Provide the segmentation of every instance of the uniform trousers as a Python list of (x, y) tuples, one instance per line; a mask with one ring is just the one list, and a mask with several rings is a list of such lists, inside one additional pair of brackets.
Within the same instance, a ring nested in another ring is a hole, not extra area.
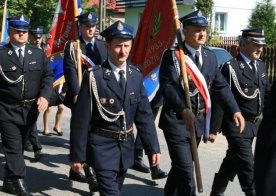
[(241, 135), (239, 136), (226, 136), (226, 138), (228, 142), (228, 149), (226, 153), (226, 157), (224, 158), (218, 173), (219, 176), (224, 178), (224, 179), (233, 181), (233, 180), (237, 173), (242, 190), (245, 192), (254, 190), (254, 161), (252, 149), (252, 145), (253, 137), (249, 138), (245, 138)]
[(33, 148), (34, 153), (35, 152), (42, 149), (42, 148), (41, 144), (39, 140), (37, 127), (35, 123), (34, 129), (30, 132), (29, 139), (28, 141), (27, 139), (27, 144), (29, 140), (30, 144), (27, 145), (30, 145), (31, 144)]
[[(191, 139), (188, 137), (179, 136), (179, 132), (185, 130), (176, 130), (172, 130), (168, 131), (164, 130), (164, 134), (167, 144), (170, 156), (172, 162), (172, 166), (169, 172), (166, 184), (164, 189), (165, 193), (165, 196), (171, 196), (175, 194), (176, 191), (179, 196), (196, 196), (196, 187), (194, 177), (194, 169), (192, 155), (191, 143)], [(201, 138), (197, 136), (197, 144), (199, 144)]]
[(25, 144), (29, 136), (30, 132), (34, 129), (35, 123), (30, 125), (20, 125), (10, 122), (0, 122), (0, 127), (3, 149), (5, 156), (6, 163), (5, 168), (5, 177), (8, 178), (10, 177), (23, 178), (26, 176), (26, 170), (23, 153), (24, 151)]
[(94, 169), (97, 179), (100, 191), (100, 195), (103, 196), (119, 196), (121, 195), (121, 191), (126, 174), (127, 170), (116, 171), (110, 170), (106, 170)]

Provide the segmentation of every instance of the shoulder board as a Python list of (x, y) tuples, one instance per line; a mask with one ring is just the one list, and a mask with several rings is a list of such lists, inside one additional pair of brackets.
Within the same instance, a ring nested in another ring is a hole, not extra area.
[(212, 50), (205, 46), (203, 46), (201, 47), (205, 50), (206, 50), (214, 52)]
[(28, 44), (29, 47), (33, 49), (41, 49), (36, 46), (37, 45), (29, 44)]
[(139, 72), (140, 72), (139, 68), (135, 67), (137, 66), (129, 65), (130, 68)]
[(102, 68), (101, 65), (96, 65), (87, 69), (88, 72), (97, 70)]
[(259, 59), (256, 61), (264, 63), (265, 62), (261, 59)]

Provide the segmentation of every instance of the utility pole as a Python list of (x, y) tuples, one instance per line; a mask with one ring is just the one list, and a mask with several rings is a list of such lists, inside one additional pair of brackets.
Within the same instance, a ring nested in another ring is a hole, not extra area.
[(100, 0), (99, 5), (100, 3), (99, 8), (99, 32), (101, 32), (105, 29), (106, 25), (106, 0)]

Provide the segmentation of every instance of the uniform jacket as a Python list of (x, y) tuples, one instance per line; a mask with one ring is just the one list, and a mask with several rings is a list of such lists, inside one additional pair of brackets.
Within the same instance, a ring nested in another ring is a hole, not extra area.
[[(257, 61), (257, 78), (255, 75), (247, 64), (243, 59), (241, 55), (239, 54), (236, 59), (234, 58), (228, 62), (222, 67), (221, 71), (230, 85), (235, 98), (246, 121), (246, 125), (244, 130), (242, 134), (245, 137), (251, 137), (256, 136), (258, 128), (259, 123), (250, 123), (246, 120), (249, 118), (255, 117), (261, 114), (264, 106), (264, 102), (268, 96), (268, 94), (270, 87), (268, 79), (267, 70), (265, 64), (260, 60)], [(235, 125), (231, 117), (225, 112), (221, 109), (219, 104), (214, 103), (213, 106), (212, 121), (214, 121), (211, 126), (213, 130), (220, 130), (220, 127), (216, 126), (222, 125), (221, 129), (225, 135), (232, 135), (239, 134), (239, 129)], [(232, 67), (236, 74), (238, 82), (242, 92), (247, 96), (253, 95), (255, 90), (258, 89), (260, 90), (260, 97), (258, 96), (255, 98), (247, 98), (242, 95), (238, 90), (235, 85), (233, 79), (230, 75), (229, 69), (230, 65)], [(259, 107), (259, 100), (261, 101)]]
[(272, 195), (276, 195), (276, 188), (275, 184), (276, 178), (276, 167), (275, 169), (276, 161), (275, 157), (276, 153), (276, 123), (275, 125), (276, 119), (276, 107), (275, 103), (276, 97), (276, 82), (274, 82), (270, 92), (268, 101), (265, 104), (263, 114), (263, 119), (259, 127), (257, 138), (255, 156), (255, 173), (256, 189), (257, 195), (268, 196)]
[[(190, 137), (189, 131), (187, 131), (180, 114), (183, 109), (188, 108), (187, 104), (185, 100), (185, 96), (184, 91), (181, 85), (181, 79), (178, 75), (175, 66), (175, 49), (168, 49), (164, 54), (162, 59), (160, 71), (159, 75), (160, 79), (160, 89), (164, 98), (164, 103), (161, 114), (159, 125), (159, 127), (165, 131), (181, 130), (181, 131), (185, 137)], [(226, 81), (222, 75), (219, 70), (217, 61), (214, 53), (208, 49), (204, 47), (202, 47), (201, 55), (202, 53), (203, 64), (201, 69), (201, 73), (202, 73), (210, 90), (210, 94), (213, 96), (219, 97), (222, 103), (228, 111), (232, 114), (239, 111), (238, 105), (237, 105)], [(198, 119), (196, 126), (196, 132), (198, 137), (202, 135), (204, 131), (204, 117)], [(191, 98), (192, 108), (195, 109), (197, 104), (197, 96)], [(191, 79), (189, 79), (189, 84), (190, 92), (194, 92), (195, 86)], [(200, 95), (200, 108), (205, 108), (205, 105)], [(189, 51), (185, 48), (184, 53), (192, 58)]]
[(17, 80), (23, 73), (24, 79), (16, 84), (11, 84), (7, 82), (2, 74), (0, 76), (0, 121), (6, 121), (15, 122), (20, 124), (33, 123), (35, 122), (38, 114), (37, 105), (35, 102), (32, 106), (19, 106), (17, 103), (23, 100), (30, 100), (35, 99), (39, 97), (44, 97), (49, 101), (52, 91), (53, 76), (51, 68), (45, 55), (43, 50), (36, 47), (32, 45), (26, 44), (25, 52), (24, 57), (24, 66), (20, 65), (19, 59), (11, 44), (7, 44), (0, 48), (0, 63), (3, 73), (8, 79), (13, 80)]
[[(93, 95), (93, 107), (91, 113), (91, 98), (89, 92), (89, 72), (85, 72), (77, 102), (74, 107), (71, 122), (70, 151), (70, 161), (75, 162), (91, 160), (91, 163), (94, 168), (100, 169), (119, 170), (122, 164), (123, 169), (127, 169), (134, 164), (134, 135), (129, 136), (126, 142), (118, 142), (117, 139), (109, 138), (95, 134), (94, 131), (100, 129), (105, 129), (117, 132), (122, 129), (122, 123), (120, 118), (114, 122), (108, 122), (101, 117), (95, 103), (95, 98)], [(93, 67), (93, 71), (96, 81), (100, 101), (104, 108), (113, 113), (118, 113), (123, 108), (125, 112), (127, 129), (133, 126), (134, 122), (143, 143), (147, 154), (160, 152), (152, 111), (144, 87), (141, 73), (134, 67), (127, 65), (126, 82), (127, 80), (125, 97), (122, 95), (122, 91), (110, 66), (106, 60), (102, 66)], [(90, 151), (86, 155), (86, 143), (87, 137)]]
[[(67, 91), (66, 96), (64, 101), (65, 105), (71, 107), (72, 103), (73, 97), (78, 94), (79, 90), (77, 71), (75, 62), (71, 55), (70, 50), (71, 45), (74, 41), (72, 40), (67, 42), (65, 47), (64, 54), (63, 66), (65, 79), (67, 84)], [(95, 65), (99, 65), (103, 63), (107, 58), (107, 54), (106, 49), (104, 45), (104, 41), (96, 39), (95, 38), (94, 46), (94, 50), (93, 54), (89, 54), (86, 50), (85, 47), (86, 45), (83, 39), (80, 36), (80, 46), (82, 53), (86, 55), (88, 57), (93, 61)], [(82, 64), (82, 71), (83, 71), (87, 68), (85, 64)]]

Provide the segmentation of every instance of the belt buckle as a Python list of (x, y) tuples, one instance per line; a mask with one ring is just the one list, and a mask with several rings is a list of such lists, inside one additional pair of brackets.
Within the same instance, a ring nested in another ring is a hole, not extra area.
[(118, 140), (119, 142), (123, 142), (127, 141), (127, 133), (119, 133)]

